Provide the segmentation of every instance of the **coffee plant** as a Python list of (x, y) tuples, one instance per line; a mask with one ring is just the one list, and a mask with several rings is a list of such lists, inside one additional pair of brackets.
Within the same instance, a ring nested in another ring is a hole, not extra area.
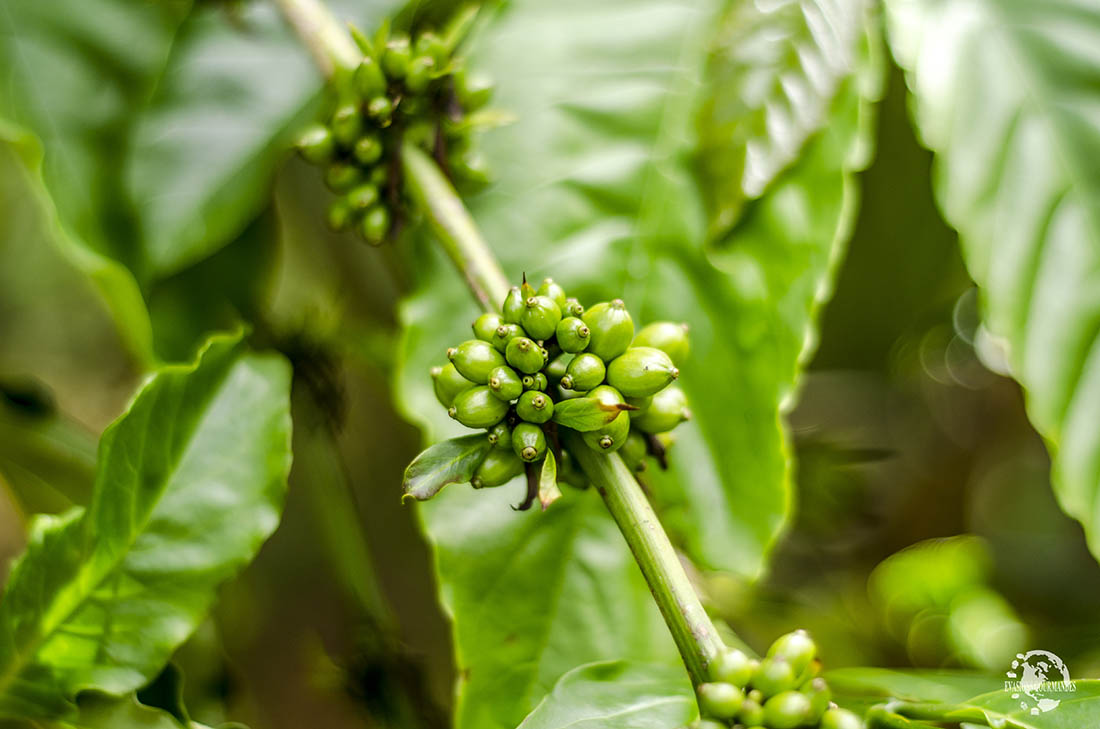
[(1100, 371), (1095, 280), (1100, 273), (1100, 7), (1090, 0), (822, 0), (401, 2), (390, 0), (11, 0), (0, 20), (0, 557), (0, 726), (102, 729), (341, 726), (478, 729), (1074, 729), (1100, 725), (1100, 563)]

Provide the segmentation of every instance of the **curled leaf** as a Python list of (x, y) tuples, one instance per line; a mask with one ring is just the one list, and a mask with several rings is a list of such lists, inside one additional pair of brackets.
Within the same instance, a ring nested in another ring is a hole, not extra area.
[(612, 421), (621, 411), (635, 409), (631, 406), (624, 404), (607, 404), (595, 398), (585, 397), (562, 401), (554, 406), (553, 421), (559, 425), (583, 432), (596, 430)]
[(406, 469), (403, 482), (403, 501), (410, 499), (424, 501), (433, 497), (447, 484), (469, 482), (485, 457), (491, 445), (483, 433), (446, 440), (435, 444), (419, 454)]
[(555, 454), (550, 450), (543, 462), (539, 477), (538, 498), (544, 511), (562, 495), (557, 483), (557, 468)]

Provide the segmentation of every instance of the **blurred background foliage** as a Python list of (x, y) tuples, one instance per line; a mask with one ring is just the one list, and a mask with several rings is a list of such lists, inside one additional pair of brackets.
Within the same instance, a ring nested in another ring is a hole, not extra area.
[[(1058, 653), (1082, 675), (1100, 671), (1100, 641), (1094, 622), (1100, 603), (1100, 567), (1088, 552), (1080, 526), (1060, 511), (1051, 492), (1047, 453), (1025, 416), (1020, 388), (983, 365), (976, 300), (953, 234), (936, 211), (931, 192), (931, 155), (917, 144), (908, 120), (902, 74), (892, 68), (879, 112), (875, 160), (859, 178), (862, 202), (852, 242), (821, 324), (820, 343), (790, 421), (796, 449), (796, 514), (759, 583), (746, 584), (730, 574), (700, 574), (709, 607), (758, 649), (795, 624), (812, 630), (831, 666), (862, 665), (981, 668), (1000, 674), (1016, 650), (1037, 645)], [(390, 392), (399, 298), (408, 291), (410, 274), (392, 250), (369, 250), (322, 227), (327, 194), (304, 164), (289, 159), (280, 168), (270, 206), (254, 203), (255, 218), (228, 245), (199, 264), (160, 276), (146, 287), (156, 353), (167, 359), (186, 357), (204, 332), (244, 319), (252, 323), (258, 341), (283, 351), (294, 364), (295, 462), (283, 524), (242, 578), (226, 587), (214, 615), (177, 654), (191, 716), (209, 725), (232, 718), (258, 728), (446, 725), (454, 677), (449, 629), (437, 603), (430, 556), (411, 509), (400, 506), (400, 472), (419, 448), (419, 434), (397, 414)], [(142, 371), (131, 344), (121, 339), (97, 287), (68, 258), (37, 178), (26, 169), (14, 144), (0, 149), (0, 566), (21, 549), (26, 513), (60, 511), (87, 495), (98, 433), (124, 406)], [(59, 444), (69, 456), (62, 463), (50, 457)], [(242, 13), (244, 5), (201, 12)]]

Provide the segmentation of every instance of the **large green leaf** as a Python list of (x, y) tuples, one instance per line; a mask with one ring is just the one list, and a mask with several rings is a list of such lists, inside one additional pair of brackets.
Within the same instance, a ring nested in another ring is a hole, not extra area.
[(133, 206), (125, 190), (123, 175), (131, 127), (162, 66), (186, 3), (180, 0), (152, 3), (133, 3), (126, 0), (49, 0), (42, 2), (5, 3), (0, 13), (0, 67), (5, 68), (5, 83), (0, 86), (0, 114), (30, 131), (42, 142), (41, 177), (51, 197), (64, 233), (65, 251), (95, 279), (136, 354), (150, 361), (150, 335), (137, 284), (121, 262), (141, 276), (144, 266)]
[(637, 665), (621, 662), (605, 662), (581, 666), (564, 675), (554, 689), (520, 725), (518, 729), (558, 729), (581, 726), (591, 729), (669, 729), (685, 725), (697, 716), (696, 701), (686, 673), (678, 668), (659, 665)]
[(74, 712), (73, 700), (79, 691), (92, 688), (112, 693), (127, 693), (151, 679), (199, 623), (214, 598), (214, 589), (248, 562), (278, 523), (290, 462), (289, 369), (282, 358), (247, 354), (237, 336), (213, 338), (194, 365), (165, 367), (142, 389), (126, 413), (105, 432), (100, 444), (96, 481), (90, 506), (59, 517), (40, 517), (33, 525), (28, 549), (14, 567), (0, 606), (0, 717), (62, 717)]
[[(275, 170), (284, 157), (295, 129), (315, 111), (323, 81), (302, 43), (281, 18), (274, 3), (252, 1), (233, 14), (214, 2), (195, 10), (181, 28), (156, 92), (138, 124), (128, 180), (134, 198), (140, 204), (143, 240), (153, 275), (164, 276), (208, 255), (234, 239), (266, 204)], [(371, 27), (399, 4), (393, 0), (332, 3), (337, 13)]]
[(944, 216), (959, 232), (968, 269), (981, 287), (986, 327), (1026, 391), (1029, 417), (1048, 442), (1053, 455), (1053, 481), (1063, 509), (1083, 523), (1093, 554), (1100, 556), (1100, 434), (1095, 417), (1100, 410), (1100, 302), (1095, 293), (1100, 270), (1100, 136), (1100, 7), (1090, 0), (998, 0), (888, 0), (892, 51), (905, 69), (915, 101), (915, 117), (922, 141), (936, 153), (935, 188)]
[(858, 40), (865, 27), (866, 2), (823, 2), (819, 0), (782, 0), (778, 2), (734, 2), (723, 19), (714, 53), (708, 66), (713, 91), (707, 96), (700, 113), (700, 164), (705, 183), (703, 188), (711, 208), (711, 232), (724, 235), (735, 223), (746, 201), (760, 197), (777, 176), (797, 159), (806, 141), (827, 122), (830, 108), (840, 83), (853, 72), (857, 59)]

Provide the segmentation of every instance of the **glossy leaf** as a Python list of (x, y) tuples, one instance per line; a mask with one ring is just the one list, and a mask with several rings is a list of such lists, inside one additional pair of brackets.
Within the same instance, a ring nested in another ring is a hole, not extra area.
[(42, 516), (33, 524), (28, 549), (14, 566), (0, 605), (0, 717), (58, 718), (73, 714), (75, 694), (89, 687), (117, 695), (136, 689), (152, 678), (200, 622), (214, 598), (214, 590), (249, 561), (278, 524), (290, 462), (289, 369), (281, 358), (246, 354), (238, 336), (213, 338), (194, 365), (165, 367), (142, 389), (126, 413), (103, 433), (91, 506), (58, 517)]
[(553, 503), (563, 496), (557, 482), (557, 469), (556, 458), (553, 452), (548, 452), (541, 466), (539, 477), (538, 498), (544, 511)]
[(549, 509), (517, 512), (511, 507), (521, 499), (526, 484), (519, 478), (506, 487), (475, 491), (469, 488), (449, 488), (429, 502), (417, 505), (431, 530), (441, 582), (441, 599), (454, 620), (454, 636), (459, 682), (454, 726), (481, 729), (513, 729), (555, 684), (560, 675), (584, 662), (624, 657), (640, 661), (663, 661), (683, 673), (675, 648), (636, 566), (596, 492), (570, 490)]
[(553, 416), (553, 421), (559, 425), (583, 432), (594, 431), (609, 423), (617, 417), (621, 411), (618, 407), (594, 398), (582, 397), (563, 401), (555, 405)]
[(796, 161), (805, 143), (827, 123), (830, 107), (842, 81), (854, 72), (858, 59), (858, 39), (864, 31), (866, 2), (834, 2), (815, 0), (782, 0), (778, 2), (733, 2), (722, 20), (714, 51), (708, 64), (711, 92), (703, 104), (699, 118), (700, 148), (699, 161), (710, 209), (711, 234), (722, 235), (734, 225), (746, 201), (760, 197), (783, 170)]
[(1055, 0), (1038, 4), (1021, 0), (890, 0), (887, 4), (892, 49), (906, 73), (915, 102), (915, 119), (923, 142), (937, 154), (935, 189), (945, 219), (959, 231), (966, 265), (982, 290), (987, 350), (996, 351), (1027, 391), (1028, 414), (1053, 451), (1053, 482), (1063, 509), (1083, 523), (1093, 554), (1100, 557), (1100, 435), (1095, 416), (1100, 409), (1100, 304), (1094, 283), (1100, 272), (1100, 170), (1094, 162), (1100, 155), (1100, 7), (1086, 0)]
[(1004, 677), (993, 677), (973, 672), (940, 670), (902, 670), (860, 667), (831, 670), (825, 675), (831, 688), (839, 694), (859, 696), (869, 696), (878, 699), (896, 699), (915, 702), (940, 702), (950, 704), (962, 703), (973, 696), (987, 693), (1003, 686)]
[(560, 679), (553, 690), (523, 722), (518, 729), (559, 729), (582, 726), (588, 729), (672, 729), (686, 724), (697, 716), (694, 693), (682, 668), (659, 665), (637, 665), (616, 661), (585, 665), (569, 672)]
[(451, 483), (469, 483), (483, 460), (491, 445), (483, 433), (443, 441), (430, 446), (417, 456), (405, 471), (403, 485), (404, 497), (422, 501), (432, 498), (445, 486)]

